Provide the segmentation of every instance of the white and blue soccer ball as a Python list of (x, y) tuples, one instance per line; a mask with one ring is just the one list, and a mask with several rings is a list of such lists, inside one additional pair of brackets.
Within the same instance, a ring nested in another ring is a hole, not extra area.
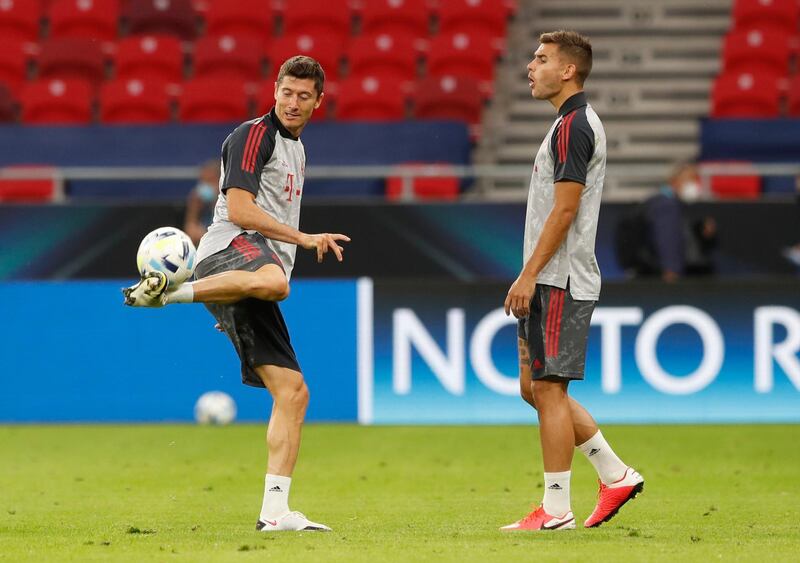
[(196, 421), (201, 424), (225, 425), (234, 421), (237, 413), (236, 404), (230, 395), (220, 391), (210, 391), (201, 395), (197, 401), (194, 408), (194, 413)]
[(174, 227), (161, 227), (149, 233), (141, 242), (137, 252), (137, 266), (141, 276), (153, 271), (161, 271), (167, 276), (170, 287), (176, 287), (191, 277), (194, 271), (196, 252), (195, 246), (189, 236), (181, 230)]

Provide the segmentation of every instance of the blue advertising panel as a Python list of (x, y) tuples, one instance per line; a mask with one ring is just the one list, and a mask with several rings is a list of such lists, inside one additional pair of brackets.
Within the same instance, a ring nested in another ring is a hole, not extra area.
[[(723, 422), (800, 422), (800, 284), (792, 282), (784, 284), (607, 284), (592, 320), (585, 381), (571, 384), (570, 391), (602, 422), (632, 423)], [(536, 415), (519, 397), (515, 319), (506, 317), (501, 308), (508, 287), (499, 284), (399, 283), (361, 281), (359, 288), (359, 421), (378, 424), (493, 423), (530, 423)]]
[[(120, 288), (131, 281), (107, 282), (0, 282), (4, 329), (0, 345), (0, 422), (111, 421), (191, 421), (194, 403), (203, 392), (219, 389), (231, 395), (237, 403), (239, 420), (267, 420), (272, 405), (267, 392), (240, 384), (240, 363), (228, 338), (214, 329), (214, 318), (200, 305), (175, 305), (160, 309), (134, 309), (123, 306)], [(307, 419), (326, 421), (354, 420), (356, 416), (355, 361), (355, 283), (351, 281), (302, 281), (293, 283), (292, 296), (281, 305), (299, 359), (312, 394)]]

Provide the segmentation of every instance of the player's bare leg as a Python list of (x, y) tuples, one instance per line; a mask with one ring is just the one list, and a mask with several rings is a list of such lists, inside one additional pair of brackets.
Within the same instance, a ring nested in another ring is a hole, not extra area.
[(191, 283), (194, 302), (225, 304), (233, 303), (246, 298), (254, 298), (267, 301), (281, 301), (287, 298), (289, 294), (289, 285), (283, 270), (277, 264), (268, 264), (253, 272), (234, 270), (228, 271), (206, 277)]
[[(573, 398), (569, 396), (570, 409), (572, 420), (573, 431), (575, 435), (575, 445), (577, 446), (586, 442), (599, 431), (597, 424), (593, 418), (583, 406)], [(518, 339), (520, 393), (522, 398), (536, 410), (536, 404), (533, 396), (532, 377), (532, 373), (527, 343), (522, 339)]]
[(164, 274), (157, 272), (148, 273), (135, 285), (123, 290), (126, 305), (134, 306), (157, 307), (174, 303), (187, 303), (196, 302), (214, 304), (231, 304), (246, 298), (254, 298), (266, 301), (282, 301), (288, 297), (290, 289), (284, 271), (277, 264), (266, 264), (254, 272), (239, 270), (230, 270), (206, 277), (196, 281), (184, 283), (176, 288), (168, 287)]
[(309, 392), (301, 373), (290, 369), (272, 365), (266, 365), (256, 368), (256, 372), (273, 397), (273, 407), (267, 431), (268, 462), (263, 503), (257, 527), (261, 531), (330, 531), (329, 527), (309, 521), (302, 513), (290, 511), (288, 501), (291, 479), (300, 448), (302, 427), (309, 400)]
[[(613, 517), (622, 506), (643, 490), (644, 482), (640, 474), (622, 462), (607, 442), (600, 431), (596, 422), (587, 410), (575, 398), (569, 397), (569, 402), (576, 447), (583, 453), (596, 469), (600, 486), (597, 506), (584, 525), (588, 527), (596, 527)], [(518, 339), (520, 392), (523, 399), (536, 410), (536, 403), (534, 399), (532, 373), (527, 343), (522, 339)]]

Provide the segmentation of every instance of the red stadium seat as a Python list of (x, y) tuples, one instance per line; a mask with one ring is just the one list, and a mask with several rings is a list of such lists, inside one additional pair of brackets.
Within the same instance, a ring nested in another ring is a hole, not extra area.
[(418, 118), (437, 119), (449, 119), (463, 121), (470, 124), (480, 123), (483, 104), (483, 95), (478, 82), (468, 77), (460, 77), (446, 76), (444, 77), (430, 77), (419, 82), (416, 88), (414, 116)]
[(712, 117), (740, 117), (744, 118), (767, 117), (775, 117), (779, 115), (781, 95), (780, 84), (781, 76), (772, 73), (756, 72), (723, 73), (716, 79), (712, 92)]
[(27, 48), (31, 44), (27, 42), (17, 39), (7, 39), (4, 37), (0, 39), (0, 83), (4, 83), (13, 93), (18, 92), (23, 82), (26, 80), (28, 63), (31, 55)]
[(798, 18), (800, 11), (797, 0), (736, 0), (733, 9), (734, 29), (750, 27), (756, 25), (765, 24), (783, 28), (788, 33), (793, 34), (797, 32)]
[[(412, 194), (405, 194), (405, 180), (401, 177), (388, 177), (386, 183), (386, 195), (388, 199), (394, 201), (403, 199), (410, 195), (413, 199), (434, 200), (457, 200), (460, 190), (460, 183), (458, 178), (454, 176), (445, 176), (441, 177), (417, 177), (412, 180)], [(433, 164), (440, 166), (447, 166), (447, 164), (433, 163), (404, 163), (404, 165), (421, 168)]]
[(800, 74), (794, 76), (789, 83), (788, 92), (788, 112), (791, 117), (796, 117), (800, 116)]
[(470, 77), (480, 81), (491, 81), (494, 75), (495, 59), (495, 52), (492, 46), (494, 40), (490, 35), (482, 34), (456, 33), (452, 34), (442, 34), (432, 39), (428, 56), (428, 74), (436, 76), (444, 76), (448, 75)]
[(1, 0), (0, 5), (0, 37), (7, 40), (14, 39), (28, 41), (35, 41), (39, 38), (41, 20), (43, 15), (41, 0)]
[(39, 78), (76, 78), (86, 80), (97, 84), (105, 78), (105, 59), (100, 42), (81, 38), (61, 38), (50, 40), (42, 44), (38, 62)]
[(755, 27), (746, 29), (735, 30), (727, 34), (724, 41), (723, 50), (723, 59), (725, 72), (746, 71), (754, 67), (782, 74), (788, 73), (789, 66), (795, 39), (780, 28), (762, 27)]
[(266, 43), (273, 33), (275, 15), (270, 2), (263, 0), (215, 0), (209, 4), (205, 17), (207, 27), (205, 32), (209, 35), (230, 35), (238, 37), (246, 37)]
[(235, 81), (260, 81), (263, 73), (263, 55), (262, 42), (249, 36), (239, 37), (228, 35), (220, 36), (206, 36), (196, 41), (194, 47), (194, 77), (217, 78), (221, 80), (231, 79)]
[(386, 121), (403, 119), (405, 115), (405, 97), (394, 81), (381, 80), (375, 77), (369, 76), (365, 77), (354, 77), (339, 83), (336, 108), (336, 119), (345, 120)]
[(117, 44), (115, 65), (117, 78), (136, 78), (148, 81), (159, 80), (169, 82), (181, 82), (183, 77), (184, 55), (180, 40), (168, 35), (139, 35), (127, 37)]
[(205, 79), (199, 78), (184, 83), (179, 103), (179, 112), (180, 120), (184, 122), (222, 122), (241, 121), (249, 117), (249, 102), (244, 83), (223, 83), (215, 79)]
[(20, 98), (22, 106), (22, 122), (29, 124), (87, 124), (91, 122), (92, 114), (92, 86), (88, 81), (75, 79), (45, 79), (27, 83), (23, 89)]
[(380, 33), (405, 34), (420, 38), (427, 37), (430, 33), (430, 12), (427, 0), (367, 0), (364, 4), (361, 14), (362, 34), (376, 34)]
[(393, 77), (397, 80), (413, 80), (417, 75), (418, 53), (413, 36), (387, 33), (364, 35), (355, 38), (348, 47), (347, 56), (350, 76), (365, 76), (370, 75), (388, 79)]
[(49, 37), (80, 37), (110, 41), (116, 39), (118, 32), (118, 24), (120, 13), (118, 0), (55, 0), (49, 8)]
[(104, 123), (164, 123), (170, 121), (171, 115), (170, 101), (166, 87), (166, 83), (158, 81), (146, 81), (135, 79), (118, 79), (105, 83), (102, 87), (100, 95), (100, 120)]
[(194, 8), (192, 0), (127, 0), (127, 5), (125, 11), (125, 17), (128, 22), (129, 34), (161, 34), (174, 35), (184, 40), (193, 40), (197, 34), (198, 15)]
[(32, 172), (49, 176), (44, 178), (18, 179), (7, 178), (0, 180), (0, 202), (20, 202), (30, 203), (51, 201), (59, 198), (58, 184), (55, 178), (55, 171), (52, 167), (43, 165), (15, 165), (6, 167), (5, 170), (17, 172)]
[(440, 3), (439, 11), (440, 33), (470, 33), (487, 34), (494, 37), (505, 37), (507, 21), (510, 14), (507, 6), (497, 0), (447, 0)]
[(16, 121), (16, 102), (10, 88), (5, 85), (1, 80), (0, 82), (0, 123), (10, 123)]
[(306, 0), (301, 2), (294, 2), (287, 6), (283, 14), (283, 20), (284, 34), (288, 36), (294, 36), (306, 34), (318, 37), (326, 37), (333, 41), (338, 41), (341, 49), (351, 34), (351, 12), (347, 0)]
[(341, 44), (337, 39), (328, 37), (324, 35), (318, 36), (307, 34), (303, 34), (295, 36), (285, 36), (275, 40), (268, 51), (267, 56), (271, 64), (270, 77), (277, 78), (278, 71), (283, 62), (294, 55), (307, 55), (316, 59), (322, 66), (327, 79), (335, 80), (339, 75), (339, 68), (343, 54), (343, 49)]
[[(256, 99), (256, 114), (261, 115), (266, 114), (275, 103), (274, 94), (275, 83), (273, 79), (260, 83)], [(326, 82), (325, 87), (325, 95), (321, 104), (314, 112), (312, 117), (312, 121), (317, 122), (326, 119), (331, 102), (333, 98), (331, 84)]]
[[(710, 185), (712, 194), (716, 197), (722, 199), (756, 199), (760, 197), (761, 191), (761, 178), (754, 169), (752, 174), (747, 174), (739, 176), (712, 176)], [(735, 164), (740, 166), (749, 163), (735, 162), (728, 162), (725, 164)], [(723, 164), (720, 162), (715, 162), (707, 161), (702, 164)]]

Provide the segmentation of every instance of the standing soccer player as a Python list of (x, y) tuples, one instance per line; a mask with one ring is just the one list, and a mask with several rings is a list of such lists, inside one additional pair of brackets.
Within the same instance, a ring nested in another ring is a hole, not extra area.
[(574, 31), (543, 33), (533, 59), (527, 67), (532, 97), (550, 102), (559, 113), (536, 155), (529, 191), (525, 228), (523, 269), (506, 296), (504, 309), (519, 319), (518, 344), (521, 396), (538, 411), (544, 471), (544, 497), (541, 505), (528, 516), (500, 530), (548, 530), (576, 528), (570, 502), (570, 477), (574, 447), (585, 454), (599, 474), (600, 490), (596, 508), (583, 525), (592, 528), (612, 518), (623, 505), (643, 490), (644, 478), (620, 460), (608, 444), (590, 414), (567, 393), (570, 381), (584, 379), (585, 356), (591, 317), (600, 291), (600, 272), (593, 253), (606, 164), (606, 138), (601, 121), (588, 103), (582, 87), (592, 68), (592, 47), (588, 40)]
[(124, 290), (125, 305), (155, 307), (176, 303), (203, 302), (232, 342), (240, 358), (243, 384), (267, 388), (274, 402), (267, 432), (268, 462), (262, 506), (256, 529), (263, 531), (329, 531), (327, 526), (312, 522), (299, 512), (290, 511), (288, 501), (292, 473), (297, 459), (309, 395), (278, 304), (289, 296), (289, 283), (297, 246), (316, 252), (318, 261), (330, 250), (341, 262), (343, 249), (338, 242), (351, 240), (343, 234), (306, 234), (298, 230), (306, 160), (304, 148), (299, 136), (323, 98), (324, 72), (318, 62), (304, 55), (289, 58), (280, 68), (275, 89), (275, 105), (268, 114), (239, 125), (222, 144), (222, 173), (213, 222), (199, 244), (195, 274), (197, 280), (174, 288), (168, 287), (166, 276), (159, 272), (147, 274), (138, 284)]

